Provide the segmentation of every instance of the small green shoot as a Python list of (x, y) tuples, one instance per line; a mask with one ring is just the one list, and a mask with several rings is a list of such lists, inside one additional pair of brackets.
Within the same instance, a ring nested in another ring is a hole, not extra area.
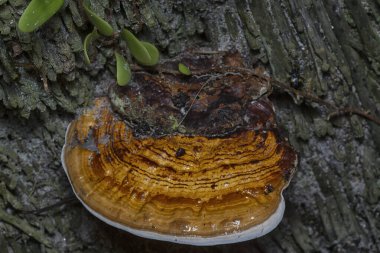
[(149, 65), (152, 59), (148, 51), (145, 47), (131, 32), (126, 29), (123, 29), (121, 33), (121, 38), (127, 42), (127, 45), (130, 50), (132, 55), (137, 61), (143, 65)]
[(131, 79), (131, 72), (130, 68), (128, 64), (122, 55), (117, 52), (115, 52), (116, 62), (117, 77), (117, 81), (118, 85), (123, 86), (125, 86)]
[(140, 64), (146, 66), (152, 66), (158, 63), (159, 57), (159, 53), (156, 47), (150, 43), (146, 42), (143, 42), (136, 38), (129, 30), (125, 29), (123, 29), (121, 33), (121, 38), (127, 42), (127, 45), (132, 55), (139, 63)]
[(153, 66), (157, 64), (159, 60), (159, 52), (157, 48), (152, 44), (148, 42), (142, 41), (141, 42), (144, 46), (148, 52), (151, 58), (149, 65), (147, 63), (146, 66)]
[(187, 66), (182, 63), (180, 63), (179, 62), (178, 67), (179, 72), (187, 76), (190, 76), (191, 75), (191, 71), (190, 70)]
[(20, 31), (25, 32), (32, 32), (36, 30), (48, 20), (63, 6), (64, 0), (32, 0), (24, 11), (18, 23), (18, 27)]
[(96, 27), (94, 27), (93, 31), (86, 36), (84, 42), (84, 51), (85, 61), (87, 64), (91, 64), (90, 58), (89, 58), (88, 54), (88, 50), (92, 42), (98, 38), (99, 37), (100, 37), (99, 33), (97, 31)]
[(89, 0), (85, 0), (83, 1), (83, 5), (86, 15), (88, 16), (89, 20), (99, 31), (102, 35), (109, 36), (113, 35), (113, 29), (110, 24), (100, 17), (90, 9), (90, 2)]

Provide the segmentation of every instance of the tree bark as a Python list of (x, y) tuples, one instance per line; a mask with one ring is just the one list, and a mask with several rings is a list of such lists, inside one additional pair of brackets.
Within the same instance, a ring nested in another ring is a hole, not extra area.
[[(211, 247), (193, 247), (143, 239), (110, 227), (94, 217), (76, 202), (53, 208), (39, 214), (27, 214), (18, 210), (33, 210), (53, 204), (73, 194), (60, 163), (60, 154), (64, 141), (65, 130), (70, 120), (96, 96), (105, 94), (109, 85), (115, 82), (113, 48), (104, 44), (97, 47), (96, 61), (90, 66), (85, 65), (82, 44), (83, 39), (92, 29), (83, 12), (80, 1), (69, 0), (62, 10), (37, 31), (30, 34), (21, 33), (16, 28), (17, 22), (28, 1), (21, 0), (13, 1), (0, 0), (0, 208), (0, 252), (252, 252), (380, 252), (380, 126), (354, 115), (328, 120), (326, 108), (277, 90), (270, 97), (275, 104), (278, 122), (289, 134), (289, 139), (299, 153), (299, 164), (297, 172), (285, 194), (287, 204), (285, 216), (279, 227), (264, 237), (234, 245), (226, 245)], [(302, 91), (315, 95), (340, 107), (350, 106), (365, 109), (380, 117), (380, 2), (376, 0), (307, 1), (295, 0), (215, 0), (185, 1), (173, 0), (147, 1), (127, 1), (95, 0), (93, 9), (115, 28), (130, 27), (139, 38), (154, 42), (164, 57), (172, 57), (189, 48), (201, 48), (209, 50), (238, 50), (252, 68), (264, 65), (272, 78), (297, 87)]]

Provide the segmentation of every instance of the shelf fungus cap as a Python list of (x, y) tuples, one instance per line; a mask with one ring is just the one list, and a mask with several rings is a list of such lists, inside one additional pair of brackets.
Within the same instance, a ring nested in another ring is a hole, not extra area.
[[(183, 77), (170, 74), (153, 75), (144, 73), (135, 73), (134, 81), (126, 87), (114, 87), (107, 98), (97, 98), (92, 107), (88, 108), (69, 125), (62, 153), (62, 163), (76, 195), (88, 210), (106, 223), (143, 237), (192, 245), (212, 245), (233, 243), (257, 238), (273, 230), (281, 221), (285, 206), (282, 192), (287, 186), (294, 172), (297, 161), (297, 154), (277, 129), (272, 104), (262, 92), (268, 85), (255, 75), (224, 75), (220, 78), (209, 79), (198, 76)], [(231, 58), (213, 59), (200, 57), (195, 59), (183, 58), (182, 62), (191, 68), (193, 73), (203, 68), (230, 64)], [(179, 62), (170, 62), (173, 66), (177, 67)]]

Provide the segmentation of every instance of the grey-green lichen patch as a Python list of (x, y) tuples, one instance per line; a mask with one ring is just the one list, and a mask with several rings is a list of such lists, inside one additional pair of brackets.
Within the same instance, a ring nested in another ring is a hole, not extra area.
[(324, 137), (328, 135), (332, 136), (334, 133), (333, 128), (331, 123), (323, 119), (319, 118), (315, 118), (314, 121), (314, 128), (315, 134), (319, 137)]
[(339, 86), (334, 94), (334, 104), (341, 107), (348, 104), (348, 100), (347, 93), (344, 88), (344, 86)]
[(239, 27), (237, 23), (236, 23), (237, 21), (236, 14), (228, 10), (225, 13), (225, 18), (227, 26), (228, 31), (231, 36), (232, 39), (235, 40), (238, 38), (239, 32)]
[(11, 56), (7, 50), (7, 47), (1, 37), (0, 39), (0, 63), (3, 68), (5, 72), (3, 77), (6, 79), (10, 79), (9, 82), (13, 81), (19, 77), (18, 73), (16, 71), (13, 63), (11, 60)]
[(308, 252), (312, 251), (313, 248), (315, 248), (315, 243), (311, 238), (308, 233), (308, 229), (306, 226), (302, 224), (300, 216), (299, 216), (295, 214), (291, 215), (289, 220), (290, 224), (290, 228), (294, 236), (295, 240), (300, 247), (304, 252)]
[(126, 1), (121, 1), (123, 2), (119, 2), (120, 6), (117, 5), (115, 8), (116, 10), (115, 9), (116, 12), (121, 13), (122, 17), (119, 17), (117, 21), (117, 22), (121, 28), (122, 27), (126, 26), (132, 29), (132, 30), (136, 30), (138, 28), (142, 29), (141, 28), (141, 23), (142, 23), (140, 19), (142, 15), (137, 15), (136, 10), (138, 7), (139, 3), (134, 3)]
[(171, 129), (173, 132), (177, 132), (177, 131), (182, 134), (186, 134), (187, 133), (187, 129), (182, 125), (179, 124), (180, 121), (176, 118), (171, 115), (170, 115), (168, 119), (171, 123)]
[(155, 16), (152, 10), (152, 9), (145, 5), (143, 6), (141, 6), (140, 12), (142, 16), (144, 19), (144, 24), (151, 29), (155, 27), (157, 24), (157, 20), (156, 22)]
[(283, 38), (281, 38), (282, 34), (289, 32), (280, 30), (281, 26), (286, 24), (286, 21), (283, 25), (280, 21), (273, 20), (271, 16), (272, 15), (268, 16), (268, 12), (278, 11), (277, 5), (272, 5), (268, 2), (260, 1), (250, 3), (250, 8), (254, 16), (255, 20), (258, 25), (262, 42), (270, 63), (273, 74), (277, 76), (278, 79), (285, 80), (286, 78), (286, 73), (290, 72), (290, 63), (289, 59), (286, 55), (285, 48), (281, 42)]
[(6, 85), (2, 85), (2, 89), (0, 92), (0, 99), (5, 106), (10, 109), (16, 109), (20, 111), (20, 115), (25, 118), (29, 117), (31, 111), (37, 109), (41, 111), (46, 111), (46, 105), (52, 106), (50, 107), (55, 108), (55, 103), (49, 100), (49, 96), (43, 93), (41, 85), (28, 79), (21, 78), (18, 82), (14, 84), (14, 87), (10, 87)]
[(346, 157), (346, 153), (345, 146), (342, 144), (335, 142), (332, 147), (331, 147), (334, 154), (335, 159), (339, 160), (340, 161), (345, 161)]
[(155, 17), (157, 22), (160, 26), (160, 28), (164, 31), (170, 31), (173, 24), (172, 23), (172, 18), (168, 15), (165, 13), (169, 10), (167, 9), (170, 8), (168, 3), (164, 2), (159, 3), (158, 1), (154, 1), (153, 3), (152, 1), (151, 9)]
[(73, 21), (77, 27), (81, 27), (83, 26), (85, 22), (84, 19), (85, 19), (84, 17), (80, 15), (80, 13), (79, 9), (80, 3), (76, 1), (68, 1), (68, 8), (70, 11), (71, 15), (70, 15)]
[(4, 201), (8, 203), (16, 210), (20, 210), (22, 209), (22, 205), (21, 203), (16, 196), (13, 195), (7, 188), (5, 183), (4, 182), (0, 182), (0, 195), (4, 200)]
[(65, 30), (65, 31), (67, 38), (68, 44), (69, 44), (71, 48), (71, 52), (80, 52), (83, 48), (83, 44), (80, 35), (76, 29), (74, 21), (70, 14), (72, 13), (65, 13), (63, 14), (62, 14), (65, 27), (68, 30)]
[(328, 64), (325, 60), (322, 64), (321, 69), (322, 72), (327, 73), (329, 72), (330, 68), (330, 64)]
[(6, 22), (7, 20), (11, 20), (12, 18), (12, 16), (11, 7), (7, 5), (5, 5), (0, 7), (0, 20), (3, 20), (1, 21)]
[(32, 226), (25, 220), (18, 218), (7, 213), (2, 209), (0, 209), (0, 221), (4, 222), (8, 224), (12, 225), (31, 237), (33, 238), (42, 244), (50, 248), (52, 245), (51, 241), (49, 240), (45, 234), (36, 228)]
[(310, 136), (311, 136), (310, 127), (306, 120), (305, 120), (304, 116), (297, 114), (294, 115), (295, 129), (295, 133), (297, 137), (305, 141), (309, 140)]
[(16, 26), (16, 22), (14, 17), (12, 15), (12, 10), (10, 6), (8, 5), (2, 5), (4, 6), (0, 6), (0, 34), (4, 36), (8, 35), (11, 33), (11, 29), (15, 27)]
[(12, 1), (9, 1), (10, 5), (13, 7), (19, 7), (26, 4), (27, 1), (25, 0), (16, 0)]
[(358, 116), (357, 115), (353, 115), (350, 119), (351, 126), (353, 131), (353, 134), (355, 138), (363, 138), (364, 136), (364, 131), (362, 122)]
[[(35, 119), (24, 120), (10, 117), (6, 119), (0, 119), (1, 128), (0, 133), (0, 143), (7, 143), (6, 149), (0, 148), (0, 155), (7, 158), (0, 160), (0, 167), (2, 168), (0, 174), (0, 200), (3, 200), (3, 205), (0, 211), (0, 229), (7, 231), (4, 235), (9, 247), (14, 248), (12, 240), (17, 233), (19, 236), (18, 242), (22, 245), (28, 245), (28, 249), (36, 243), (40, 243), (46, 247), (52, 247), (53, 236), (51, 236), (54, 229), (48, 225), (53, 223), (52, 218), (41, 219), (34, 215), (20, 213), (20, 211), (34, 209), (50, 203), (49, 197), (53, 191), (56, 194), (62, 191), (58, 183), (60, 177), (54, 174), (60, 171), (55, 169), (60, 167), (60, 164), (53, 163), (51, 158), (60, 153), (54, 151), (62, 145), (64, 135), (64, 131), (54, 131), (54, 138), (50, 137), (47, 130), (44, 130), (43, 121)], [(48, 120), (51, 127), (54, 125), (58, 128), (63, 128), (63, 122), (50, 117)], [(24, 168), (30, 168), (30, 172), (26, 173)], [(11, 212), (11, 210), (18, 210), (19, 213)], [(34, 124), (34, 128), (29, 127)]]
[(2, 159), (6, 161), (8, 158), (13, 159), (13, 160), (18, 158), (17, 153), (12, 150), (8, 149), (4, 146), (1, 145), (0, 148), (0, 153), (5, 156), (4, 157), (4, 158)]
[[(380, 101), (380, 90), (378, 86), (378, 81), (377, 83), (376, 79), (378, 75), (379, 77), (380, 75), (379, 73), (377, 76), (373, 74), (374, 73), (370, 73), (368, 76), (368, 90), (369, 88), (371, 98), (377, 101)], [(378, 106), (379, 108), (380, 106), (380, 105)]]
[(367, 147), (364, 147), (363, 170), (364, 178), (368, 187), (366, 187), (366, 195), (367, 193), (369, 203), (373, 204), (377, 203), (380, 197), (380, 181), (379, 177), (380, 175), (379, 171), (375, 169), (380, 161), (379, 157), (376, 158), (376, 152), (375, 152), (371, 149)]

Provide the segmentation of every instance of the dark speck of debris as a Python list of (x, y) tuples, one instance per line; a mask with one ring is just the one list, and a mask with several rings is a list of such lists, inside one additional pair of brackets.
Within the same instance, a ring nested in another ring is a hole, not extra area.
[(185, 149), (181, 148), (178, 148), (175, 155), (176, 157), (177, 158), (182, 156), (185, 155), (186, 151), (185, 153)]
[(265, 184), (265, 189), (264, 190), (265, 194), (269, 194), (269, 193), (273, 192), (274, 189), (272, 185), (271, 184), (267, 184), (266, 186)]
[(303, 77), (302, 79), (299, 67), (296, 67), (292, 69), (290, 73), (290, 82), (292, 87), (296, 89), (298, 89), (302, 88), (303, 84)]

